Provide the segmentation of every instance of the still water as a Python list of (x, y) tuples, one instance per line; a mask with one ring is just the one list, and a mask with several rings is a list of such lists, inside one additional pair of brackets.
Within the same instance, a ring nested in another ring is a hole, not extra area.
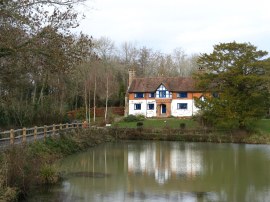
[(39, 192), (37, 195), (31, 197), (29, 201), (61, 201), (70, 202), (76, 201), (80, 202), (101, 201), (117, 202), (122, 201), (185, 201), (189, 202), (202, 201), (222, 201), (239, 202), (243, 201), (258, 202), (270, 201), (270, 146), (264, 145), (224, 144), (200, 143), (192, 143), (157, 141), (124, 141), (126, 142), (108, 143), (98, 146), (83, 153), (70, 156), (61, 161), (58, 166), (60, 171), (64, 173), (65, 179), (61, 184)]

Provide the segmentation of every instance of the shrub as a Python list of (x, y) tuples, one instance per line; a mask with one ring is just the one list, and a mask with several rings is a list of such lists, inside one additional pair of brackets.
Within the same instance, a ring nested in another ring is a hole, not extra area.
[(143, 122), (137, 122), (136, 126), (137, 124), (137, 129), (141, 132), (143, 128), (143, 124), (144, 126)]
[(134, 115), (129, 115), (123, 119), (125, 120), (123, 121), (128, 122), (133, 122), (137, 121), (137, 117)]
[(184, 123), (180, 123), (180, 129), (184, 130), (186, 128), (186, 124)]
[(143, 114), (140, 114), (136, 116), (139, 122), (140, 121), (144, 121), (145, 117)]
[(124, 119), (125, 122), (132, 122), (143, 121), (145, 118), (145, 116), (140, 114), (141, 115), (135, 115), (137, 116), (133, 115), (129, 115), (126, 117)]
[(0, 201), (17, 201), (18, 197), (18, 190), (15, 188), (8, 187), (4, 190), (4, 194), (3, 192), (1, 197), (0, 195)]
[(53, 184), (57, 182), (58, 180), (58, 174), (57, 176), (56, 171), (54, 167), (50, 165), (45, 164), (42, 168), (41, 166), (40, 173), (40, 179), (42, 184)]

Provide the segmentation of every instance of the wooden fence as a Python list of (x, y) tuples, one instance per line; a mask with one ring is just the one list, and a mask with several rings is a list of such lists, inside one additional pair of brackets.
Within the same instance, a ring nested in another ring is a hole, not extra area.
[(36, 126), (32, 128), (28, 128), (16, 129), (17, 130), (12, 129), (8, 131), (0, 132), (0, 147), (17, 144), (31, 142), (43, 139), (46, 140), (46, 137), (59, 135), (60, 130), (61, 131), (66, 131), (71, 129), (88, 127), (86, 124), (82, 123), (68, 123), (64, 124), (55, 124), (48, 126), (45, 125), (41, 127)]

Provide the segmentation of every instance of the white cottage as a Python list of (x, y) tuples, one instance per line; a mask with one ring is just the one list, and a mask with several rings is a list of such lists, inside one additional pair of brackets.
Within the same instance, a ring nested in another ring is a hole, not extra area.
[(197, 113), (198, 109), (193, 102), (195, 97), (199, 98), (202, 97), (202, 92), (195, 90), (194, 84), (194, 80), (190, 77), (165, 77), (143, 78), (136, 78), (134, 70), (129, 70), (129, 85), (127, 93), (127, 99), (126, 114), (133, 115), (137, 115), (141, 114), (147, 117), (167, 117), (171, 116), (178, 117), (190, 117)]

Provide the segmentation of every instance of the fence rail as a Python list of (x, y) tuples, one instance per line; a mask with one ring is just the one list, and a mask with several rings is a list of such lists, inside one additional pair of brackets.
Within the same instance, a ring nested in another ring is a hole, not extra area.
[(27, 128), (17, 129), (16, 130), (12, 129), (8, 131), (0, 132), (0, 147), (17, 144), (31, 142), (43, 139), (46, 140), (46, 137), (59, 135), (59, 131), (63, 131), (72, 129), (77, 128), (84, 128), (88, 126), (84, 123), (67, 123), (65, 124), (55, 124), (48, 126), (46, 125), (37, 127), (37, 126), (31, 128)]

